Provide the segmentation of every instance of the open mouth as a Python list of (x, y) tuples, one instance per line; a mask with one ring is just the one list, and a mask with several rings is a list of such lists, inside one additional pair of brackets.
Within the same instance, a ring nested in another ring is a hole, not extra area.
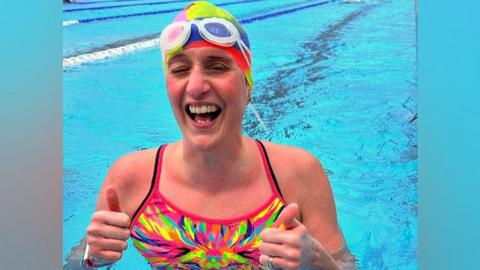
[(206, 105), (186, 105), (185, 110), (187, 114), (195, 123), (204, 125), (209, 123), (213, 121), (219, 116), (221, 112), (221, 108), (213, 104), (210, 104)]

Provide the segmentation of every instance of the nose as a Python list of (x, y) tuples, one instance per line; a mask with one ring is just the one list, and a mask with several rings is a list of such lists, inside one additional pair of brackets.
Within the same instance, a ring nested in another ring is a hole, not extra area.
[(186, 87), (186, 92), (190, 95), (195, 98), (200, 98), (208, 93), (210, 89), (210, 85), (200, 67), (196, 66), (191, 70), (191, 71), (189, 75)]

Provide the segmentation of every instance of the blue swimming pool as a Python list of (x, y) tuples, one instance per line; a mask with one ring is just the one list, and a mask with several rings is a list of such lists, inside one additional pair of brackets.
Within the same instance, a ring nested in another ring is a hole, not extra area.
[[(416, 133), (417, 103), (415, 2), (411, 0), (364, 0), (359, 3), (347, 3), (343, 1), (225, 1), (210, 1), (221, 4), (243, 22), (251, 41), (255, 85), (252, 102), (269, 130), (263, 129), (249, 109), (244, 119), (245, 133), (253, 137), (306, 148), (321, 160), (328, 173), (336, 200), (339, 221), (351, 251), (358, 257), (360, 269), (417, 269), (417, 154)], [(110, 164), (124, 153), (152, 147), (179, 139), (181, 135), (170, 109), (167, 99), (159, 49), (151, 43), (162, 29), (187, 2), (150, 0), (136, 1), (79, 0), (77, 4), (64, 4), (64, 97), (63, 122), (64, 170), (63, 251), (65, 255), (83, 236), (95, 206), (97, 193)], [(144, 259), (130, 246), (123, 258), (113, 269), (149, 269)]]

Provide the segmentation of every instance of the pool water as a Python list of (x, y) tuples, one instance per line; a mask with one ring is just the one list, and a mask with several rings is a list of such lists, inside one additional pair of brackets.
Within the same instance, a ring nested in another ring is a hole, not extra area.
[[(262, 127), (251, 111), (247, 110), (244, 120), (245, 133), (253, 137), (305, 148), (320, 159), (329, 176), (336, 201), (339, 222), (351, 251), (358, 259), (359, 269), (417, 269), (417, 156), (416, 131), (417, 103), (415, 2), (410, 0), (387, 1), (383, 0), (348, 3), (336, 1), (210, 1), (222, 5), (240, 20), (244, 20), (244, 26), (249, 35), (253, 57), (253, 71), (255, 83), (252, 102), (268, 129)], [(63, 116), (64, 174), (63, 251), (65, 255), (83, 236), (95, 207), (96, 196), (111, 163), (124, 153), (155, 146), (182, 138), (167, 100), (160, 50), (151, 46), (102, 59), (92, 59), (81, 64), (64, 68), (64, 103)], [(153, 34), (157, 34), (178, 13), (170, 11), (183, 8), (187, 1), (120, 1), (92, 0), (64, 5), (64, 21), (82, 20), (86, 22), (64, 26), (64, 58), (75, 57), (144, 40)], [(150, 269), (131, 244), (124, 257), (113, 269)], [(111, 18), (92, 21), (86, 20), (93, 18)]]

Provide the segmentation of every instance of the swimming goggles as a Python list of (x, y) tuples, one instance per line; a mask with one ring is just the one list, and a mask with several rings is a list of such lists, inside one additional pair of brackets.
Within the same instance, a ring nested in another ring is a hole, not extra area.
[(247, 55), (251, 56), (251, 52), (247, 46), (243, 41), (238, 30), (230, 21), (220, 18), (206, 18), (201, 20), (196, 20), (175, 22), (167, 26), (162, 32), (160, 36), (160, 45), (163, 55), (165, 55), (182, 47), (188, 40), (192, 31), (192, 25), (196, 26), (202, 38), (207, 41), (216, 45), (224, 47), (233, 47), (236, 43), (250, 68), (251, 64)]

